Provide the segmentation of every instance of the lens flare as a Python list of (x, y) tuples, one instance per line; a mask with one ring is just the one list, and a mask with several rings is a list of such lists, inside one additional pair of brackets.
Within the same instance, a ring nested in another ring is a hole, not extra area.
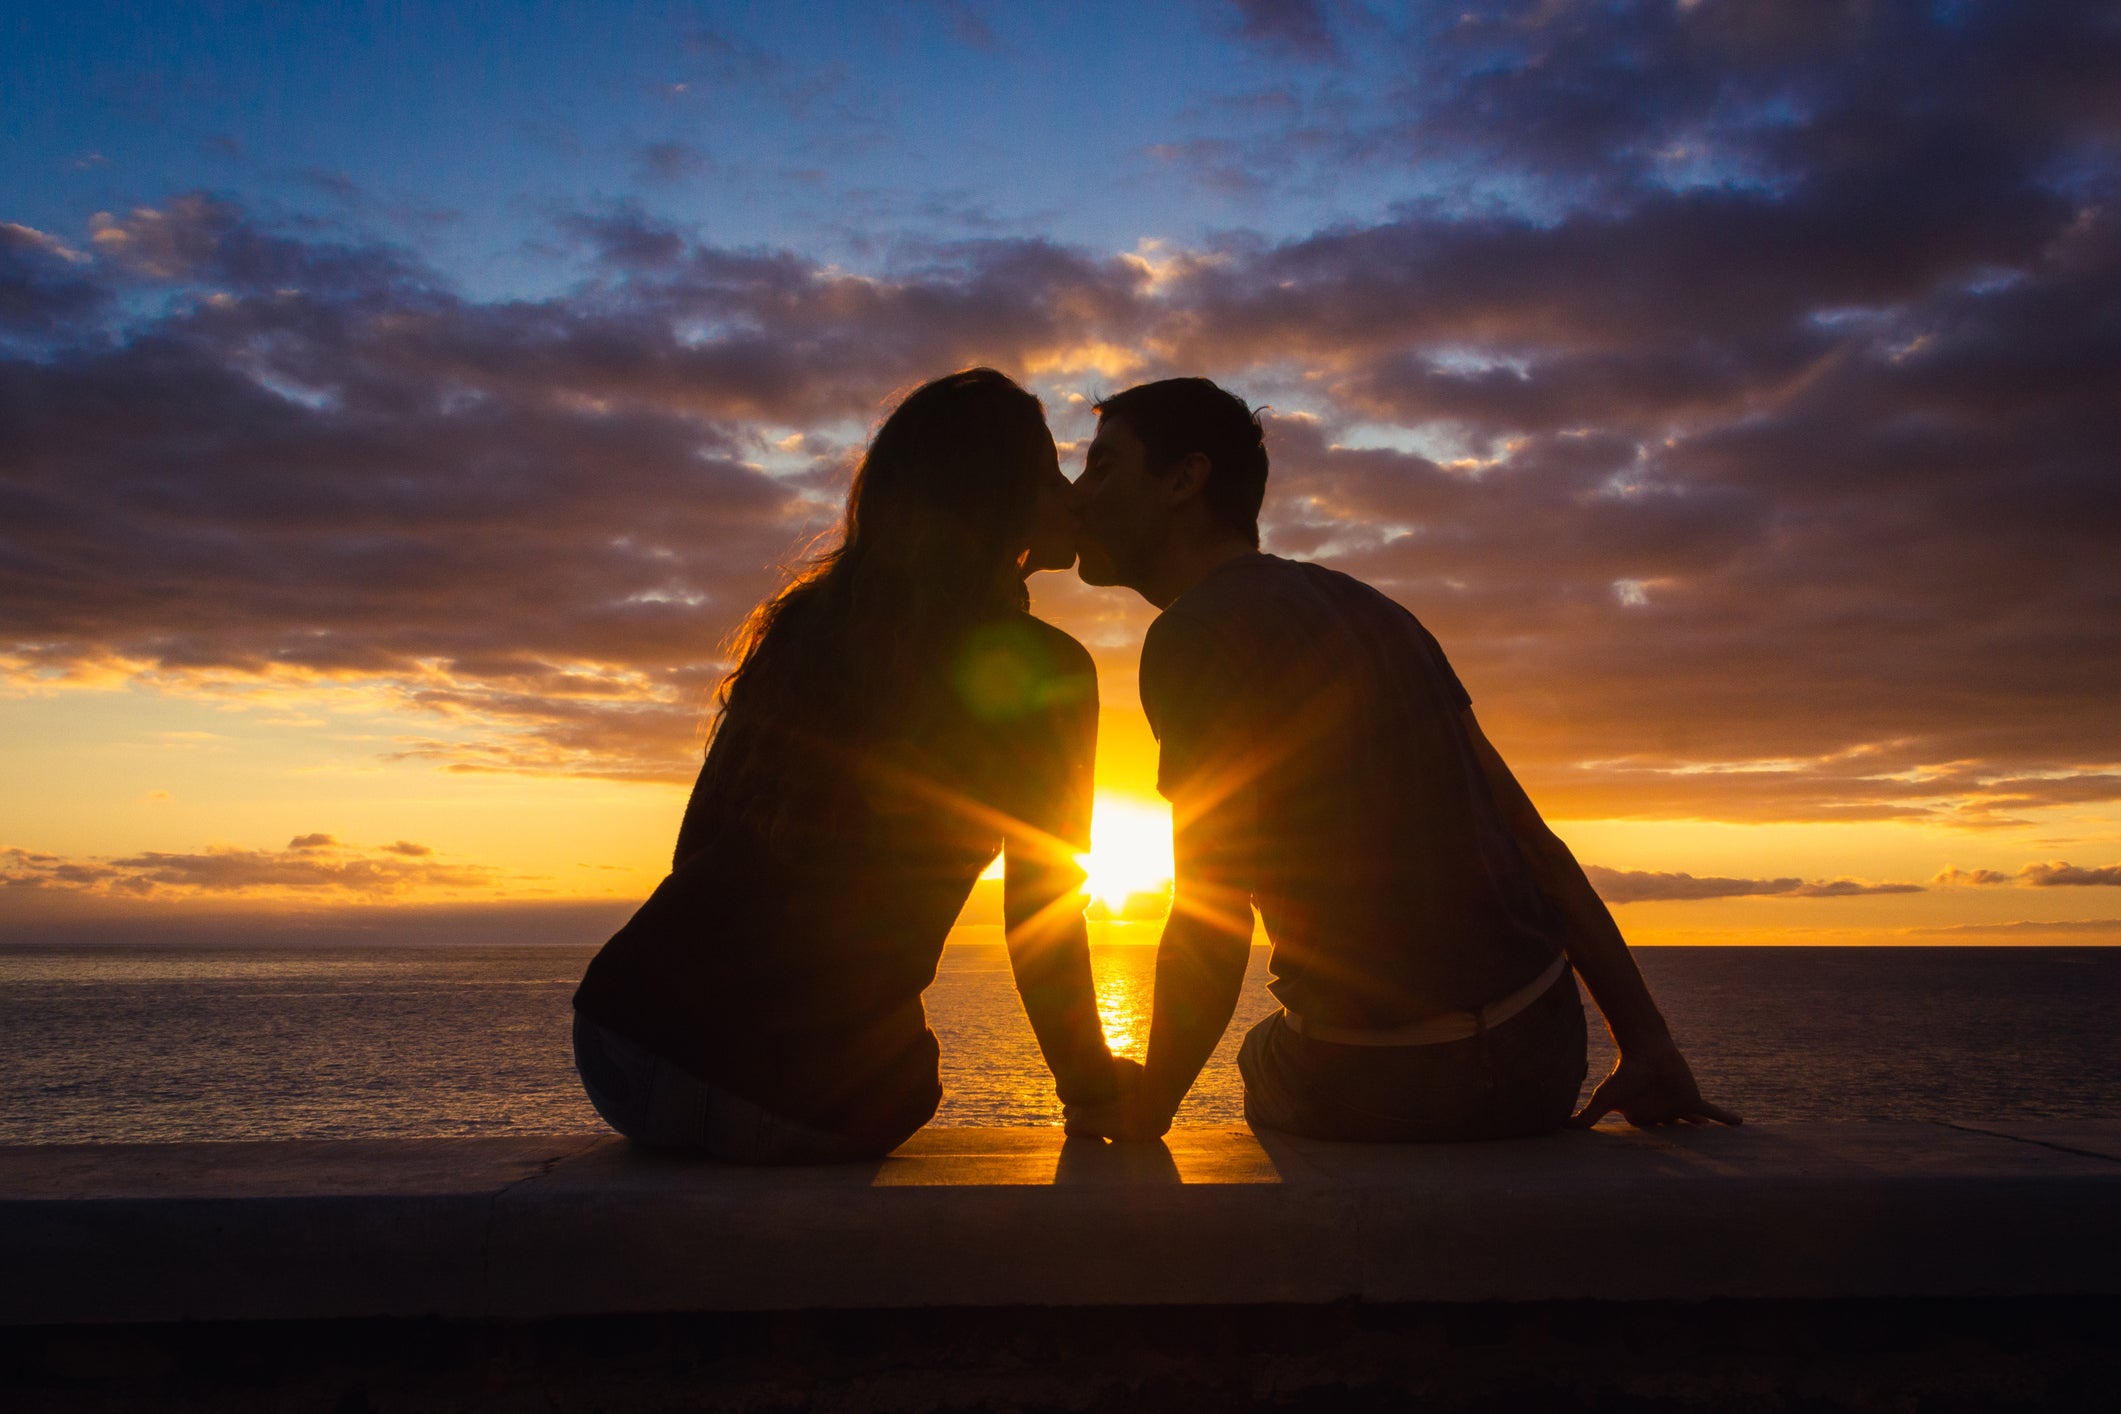
[(1100, 793), (1094, 805), (1091, 851), (1076, 857), (1087, 876), (1085, 888), (1091, 899), (1116, 915), (1126, 910), (1129, 900), (1149, 896), (1160, 901), (1172, 882), (1173, 864), (1170, 809), (1166, 804)]

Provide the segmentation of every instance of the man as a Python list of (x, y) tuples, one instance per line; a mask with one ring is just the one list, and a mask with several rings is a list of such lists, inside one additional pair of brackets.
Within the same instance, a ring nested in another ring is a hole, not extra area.
[[(1160, 744), (1159, 789), (1174, 805), (1174, 903), (1160, 943), (1147, 1063), (1123, 1070), (1123, 1100), (1069, 1110), (1069, 1132), (1141, 1139), (1161, 1135), (1230, 1021), (1247, 964), (1255, 905), (1271, 942), (1272, 990), (1284, 1007), (1247, 1034), (1240, 1056), (1249, 1122), (1318, 1138), (1390, 1141), (1508, 1137), (1591, 1123), (1615, 1109), (1636, 1125), (1740, 1119), (1704, 1100), (1605, 907), (1484, 736), (1440, 647), (1407, 610), (1344, 573), (1260, 553), (1256, 526), (1268, 468), (1259, 421), (1243, 402), (1203, 378), (1143, 384), (1106, 400), (1076, 493), (1084, 581), (1133, 588), (1163, 611), (1146, 635), (1141, 662), (1141, 700)], [(1584, 1019), (1571, 968), (1603, 1010), (1621, 1058), (1581, 1112), (1570, 1118), (1585, 1070)]]

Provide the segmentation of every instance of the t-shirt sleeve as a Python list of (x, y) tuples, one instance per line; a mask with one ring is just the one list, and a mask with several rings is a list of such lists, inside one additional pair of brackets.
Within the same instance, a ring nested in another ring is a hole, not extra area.
[(1440, 644), (1419, 620), (1408, 614), (1410, 620), (1443, 696), (1453, 711), (1462, 711), (1471, 706), (1472, 699), (1454, 670)]
[(1237, 750), (1243, 696), (1228, 657), (1210, 629), (1185, 616), (1166, 614), (1154, 622), (1145, 640), (1140, 667), (1140, 692), (1145, 714), (1159, 745), (1158, 792), (1173, 802), (1200, 782), (1220, 758)]
[(1229, 916), (1233, 926), (1250, 927), (1244, 901), (1258, 881), (1259, 817), (1258, 775), (1265, 763), (1256, 741), (1258, 704), (1238, 665), (1209, 626), (1168, 612), (1156, 621), (1145, 641), (1141, 669), (1142, 703), (1159, 742), (1158, 791), (1172, 802), (1180, 890), (1194, 890), (1193, 904)]
[(1447, 700), (1454, 709), (1461, 711), (1471, 707), (1472, 699), (1439, 646), (1434, 652), (1434, 660), (1442, 690)]

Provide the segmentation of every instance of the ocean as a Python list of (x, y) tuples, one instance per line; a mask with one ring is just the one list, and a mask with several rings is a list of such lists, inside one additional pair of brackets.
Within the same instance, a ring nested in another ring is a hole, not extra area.
[[(404, 947), (0, 947), (0, 1144), (553, 1133), (598, 1127), (573, 1075), (568, 1048), (569, 997), (593, 947), (484, 945)], [(1753, 1120), (1904, 1118), (2108, 1118), (2121, 1110), (2121, 948), (1638, 948), (1639, 963), (1709, 1096)], [(963, 929), (947, 948), (926, 1004), (942, 1045), (945, 1097), (938, 1125), (1056, 1125), (1059, 1111), (993, 930)], [(1102, 1010), (1114, 1049), (1137, 1056), (1146, 1037), (1154, 947), (1116, 943), (1092, 948)], [(1242, 1104), (1234, 1057), (1243, 1028), (1275, 1007), (1265, 988), (1265, 949), (1256, 948), (1235, 1023), (1178, 1117), (1181, 1125), (1237, 1122)], [(1612, 1054), (1593, 1012), (1590, 1084), (1610, 1066)]]

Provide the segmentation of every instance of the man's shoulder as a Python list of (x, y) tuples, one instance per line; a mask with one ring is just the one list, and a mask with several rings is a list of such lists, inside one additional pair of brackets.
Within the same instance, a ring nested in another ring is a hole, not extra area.
[(1346, 572), (1315, 562), (1283, 561), (1294, 570), (1293, 579), (1298, 579), (1312, 592), (1343, 601), (1356, 602), (1400, 613), (1409, 612), (1395, 598), (1370, 583)]
[(1183, 597), (1164, 610), (1151, 622), (1144, 636), (1141, 661), (1144, 675), (1171, 660), (1190, 660), (1215, 651), (1221, 642), (1224, 617), (1214, 601), (1189, 602), (1189, 597)]
[(1322, 564), (1260, 553), (1220, 568), (1174, 602), (1156, 622), (1175, 621), (1174, 634), (1197, 630), (1235, 642), (1271, 631), (1276, 621), (1287, 618), (1310, 623), (1355, 611), (1410, 616), (1406, 608), (1374, 586), (1347, 573)]
[(1328, 675), (1347, 680), (1360, 671), (1387, 678), (1414, 673), (1442, 676), (1453, 699), (1465, 697), (1438, 642), (1412, 611), (1378, 587), (1331, 566), (1261, 554), (1224, 567), (1176, 600), (1152, 625), (1142, 653), (1144, 702), (1155, 692), (1206, 680), (1280, 699), (1286, 683)]

